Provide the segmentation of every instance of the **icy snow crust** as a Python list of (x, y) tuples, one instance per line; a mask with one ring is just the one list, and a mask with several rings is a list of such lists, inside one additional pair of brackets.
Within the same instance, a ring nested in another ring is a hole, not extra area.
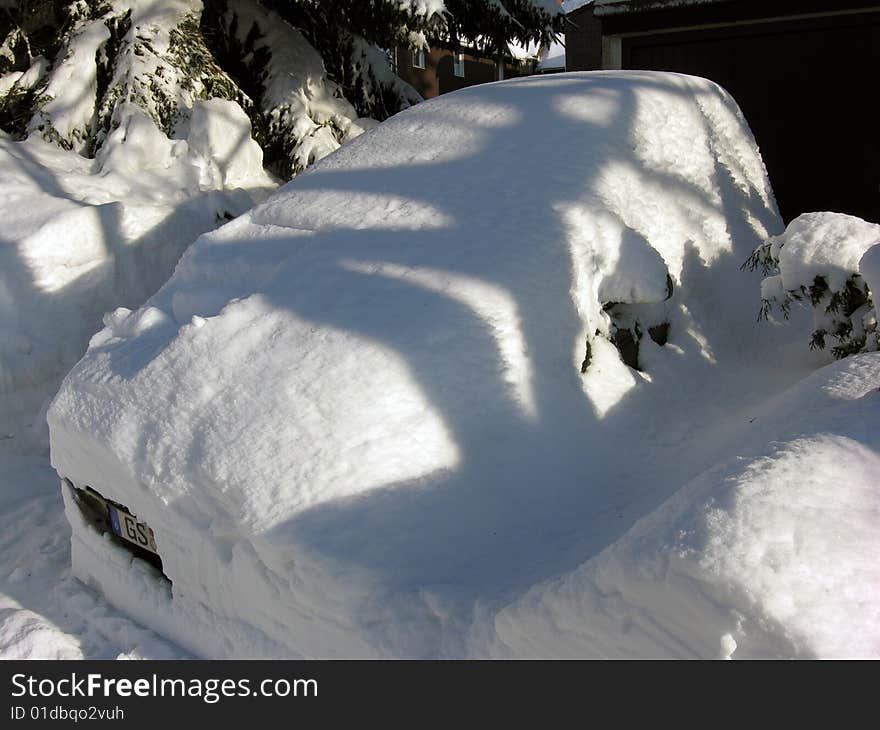
[[(800, 360), (805, 320), (781, 327), (755, 325), (760, 278), (738, 269), (756, 246), (783, 229), (758, 151), (735, 102), (712, 82), (673, 74), (608, 72), (531, 78), (475, 87), (406, 110), (331, 155), (250, 212), (192, 245), (165, 287), (137, 312), (116, 310), (67, 379), (49, 411), (52, 463), (59, 473), (124, 504), (153, 527), (173, 590), (86, 524), (69, 500), (74, 572), (134, 617), (196, 654), (207, 656), (787, 656), (879, 654), (877, 513), (879, 356), (863, 355), (825, 367)], [(626, 367), (609, 339), (608, 301), (662, 313), (671, 326), (664, 348), (642, 337), (639, 372)], [(590, 339), (590, 367), (580, 373)]]

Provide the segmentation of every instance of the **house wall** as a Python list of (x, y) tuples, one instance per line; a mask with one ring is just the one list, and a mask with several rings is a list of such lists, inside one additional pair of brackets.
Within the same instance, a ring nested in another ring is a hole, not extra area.
[(788, 220), (810, 210), (835, 210), (880, 222), (880, 145), (873, 111), (877, 70), (880, 66), (880, 2), (824, 2), (775, 0), (759, 3), (732, 1), (658, 11), (636, 11), (601, 16), (591, 5), (569, 15), (581, 34), (590, 29), (593, 48), (588, 52), (571, 48), (587, 36), (566, 35), (569, 69), (623, 68), (677, 71), (710, 78), (726, 88), (738, 102), (755, 135), (770, 176), (783, 217)]
[(588, 5), (580, 8), (567, 15), (567, 23), (565, 33), (566, 57), (566, 71), (599, 70), (603, 68), (602, 61), (602, 24), (601, 19), (595, 17), (592, 6)]
[[(425, 98), (429, 98), (477, 84), (499, 80), (495, 60), (467, 53), (464, 54), (465, 74), (463, 78), (455, 76), (453, 69), (454, 61), (452, 50), (441, 48), (433, 48), (425, 54), (425, 69), (419, 69), (412, 66), (413, 53), (407, 48), (398, 48), (396, 52), (397, 75), (411, 85)], [(505, 79), (525, 75), (531, 71), (531, 66), (507, 62), (505, 66)]]

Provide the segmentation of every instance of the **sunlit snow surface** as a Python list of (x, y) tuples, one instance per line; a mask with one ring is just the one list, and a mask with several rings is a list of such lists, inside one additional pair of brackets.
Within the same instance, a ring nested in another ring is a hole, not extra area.
[[(64, 384), (49, 413), (53, 465), (59, 473), (123, 503), (154, 528), (172, 592), (84, 524), (71, 503), (73, 572), (126, 612), (193, 653), (208, 656), (757, 656), (876, 655), (879, 651), (877, 551), (878, 355), (869, 354), (816, 370), (824, 361), (803, 351), (805, 321), (796, 316), (787, 326), (758, 325), (759, 275), (739, 271), (754, 247), (783, 230), (755, 143), (733, 101), (710, 81), (651, 73), (594, 73), (519, 80), (469, 89), (411, 108), (347, 145), (253, 210), (190, 247), (167, 285), (138, 312), (116, 311)], [(606, 301), (626, 301), (664, 308), (671, 329), (666, 347), (642, 337), (641, 373), (625, 367), (607, 338)], [(581, 374), (587, 338), (592, 341), (592, 361)], [(665, 303), (667, 272), (675, 286)]]

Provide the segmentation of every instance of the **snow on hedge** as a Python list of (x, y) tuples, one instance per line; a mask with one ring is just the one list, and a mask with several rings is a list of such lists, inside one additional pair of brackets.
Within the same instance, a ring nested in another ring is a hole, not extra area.
[[(838, 358), (861, 351), (875, 351), (880, 349), (877, 327), (877, 314), (868, 275), (862, 272), (860, 262), (869, 250), (880, 244), (880, 226), (855, 217), (836, 213), (819, 212), (803, 214), (791, 222), (783, 234), (770, 238), (752, 253), (745, 266), (752, 269), (761, 268), (765, 276), (761, 287), (762, 317), (768, 317), (774, 305), (778, 306), (787, 318), (793, 301), (808, 300), (813, 308), (813, 331), (810, 347), (824, 350), (827, 336), (837, 341), (831, 353)], [(871, 268), (869, 257), (866, 270)]]
[[(846, 524), (859, 542), (877, 512), (870, 487), (877, 439), (861, 423), (876, 415), (876, 354), (864, 355), (800, 382), (816, 366), (793, 347), (805, 322), (776, 331), (753, 322), (760, 281), (738, 267), (764, 240), (784, 230), (754, 141), (734, 101), (710, 81), (672, 74), (609, 72), (531, 78), (465, 89), (407, 110), (327, 157), (259, 206), (190, 247), (169, 282), (139, 310), (116, 309), (64, 383), (49, 412), (53, 464), (60, 474), (124, 504), (153, 527), (171, 589), (127, 552), (98, 536), (68, 499), (75, 574), (147, 625), (202, 656), (737, 656), (857, 653), (838, 627), (861, 626), (869, 654), (879, 633), (869, 596), (876, 576), (862, 549), (832, 536)], [(810, 428), (794, 429), (804, 410), (810, 414)]]

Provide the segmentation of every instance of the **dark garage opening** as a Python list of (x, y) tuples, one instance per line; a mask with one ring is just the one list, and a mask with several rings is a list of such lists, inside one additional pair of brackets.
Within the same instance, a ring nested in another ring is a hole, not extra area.
[(788, 221), (805, 211), (826, 210), (853, 214), (872, 221), (880, 221), (880, 146), (877, 139), (880, 121), (875, 110), (880, 62), (880, 12), (779, 22), (769, 22), (622, 38), (622, 67), (676, 71), (710, 78), (725, 87), (738, 102), (755, 135), (770, 176), (783, 218)]

